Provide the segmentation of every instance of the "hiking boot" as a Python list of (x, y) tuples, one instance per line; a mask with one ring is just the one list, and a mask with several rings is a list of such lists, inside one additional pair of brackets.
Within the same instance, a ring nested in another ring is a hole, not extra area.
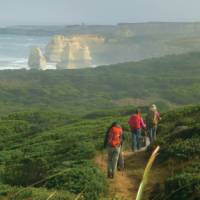
[(112, 173), (108, 172), (107, 174), (107, 178), (112, 178)]
[(120, 171), (122, 170), (121, 167), (118, 167), (117, 170)]

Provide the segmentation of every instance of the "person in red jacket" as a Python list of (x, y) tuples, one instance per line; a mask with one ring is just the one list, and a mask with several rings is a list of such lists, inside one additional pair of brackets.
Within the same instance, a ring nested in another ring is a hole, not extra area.
[(144, 122), (143, 118), (141, 117), (140, 110), (138, 109), (134, 112), (135, 113), (131, 115), (129, 120), (128, 122), (132, 135), (132, 150), (135, 151), (139, 150), (140, 148), (140, 144), (141, 132), (142, 128), (146, 128), (146, 124)]
[(108, 178), (114, 178), (116, 172), (117, 166), (118, 161), (121, 147), (121, 143), (123, 131), (121, 127), (118, 122), (113, 122), (111, 126), (107, 131), (105, 136), (104, 143), (104, 147), (107, 147), (108, 153), (108, 164), (107, 168), (108, 172)]

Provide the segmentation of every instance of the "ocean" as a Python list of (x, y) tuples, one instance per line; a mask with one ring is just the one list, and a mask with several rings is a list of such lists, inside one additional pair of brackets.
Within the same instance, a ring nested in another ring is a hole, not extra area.
[[(30, 36), (10, 35), (0, 35), (0, 70), (9, 69), (28, 69), (28, 58), (30, 51), (33, 47), (39, 47), (44, 51), (45, 46), (47, 45), (51, 38), (49, 37)], [(49, 68), (54, 68), (54, 66), (50, 65)]]

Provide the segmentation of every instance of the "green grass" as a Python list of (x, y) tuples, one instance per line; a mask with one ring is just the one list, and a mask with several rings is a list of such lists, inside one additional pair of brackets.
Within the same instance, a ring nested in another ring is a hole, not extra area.
[[(12, 187), (19, 191), (22, 190), (17, 198), (20, 200), (24, 199), (23, 194), (27, 192), (31, 199), (35, 199), (31, 186), (39, 187), (44, 193), (45, 198), (49, 193), (45, 194), (45, 190), (55, 190), (61, 194), (63, 190), (68, 192), (67, 196), (71, 199), (82, 192), (85, 199), (99, 199), (100, 196), (106, 195), (107, 190), (107, 186), (105, 175), (100, 170), (92, 161), (98, 149), (102, 148), (104, 133), (109, 122), (106, 122), (109, 117), (91, 120), (80, 118), (73, 119), (73, 116), (69, 117), (61, 113), (41, 112), (33, 113), (24, 112), (12, 114), (3, 118), (0, 122), (0, 128), (5, 132), (1, 132), (2, 136), (0, 140), (1, 144), (0, 158), (0, 168), (1, 184), (5, 189), (8, 184), (8, 193), (2, 192), (5, 197), (12, 195)], [(27, 189), (20, 188), (27, 187)], [(57, 196), (55, 199), (59, 199)]]
[[(47, 199), (52, 193), (57, 192), (53, 199), (73, 199), (81, 193), (84, 199), (94, 199), (107, 198), (107, 183), (105, 175), (92, 161), (98, 151), (102, 150), (104, 134), (109, 125), (116, 120), (122, 124), (125, 132), (129, 131), (127, 122), (129, 115), (137, 106), (135, 99), (145, 100), (145, 105), (155, 102), (161, 110), (168, 110), (172, 106), (198, 103), (200, 96), (200, 75), (200, 53), (191, 53), (189, 54), (153, 59), (110, 66), (103, 66), (95, 69), (52, 71), (28, 71), (24, 70), (14, 71), (1, 71), (0, 76), (0, 110), (1, 114), (0, 125), (0, 199), (8, 199), (17, 193), (17, 200), (28, 199)], [(199, 166), (195, 163), (199, 163), (200, 106), (190, 106), (168, 112), (162, 116), (162, 121), (159, 127), (159, 139), (157, 143), (162, 148), (156, 165), (167, 171), (160, 181), (159, 177), (154, 176), (154, 190), (151, 186), (151, 195), (158, 194), (160, 199), (170, 195), (172, 200), (176, 200), (179, 196), (184, 200), (194, 197), (199, 199)], [(134, 100), (131, 105), (126, 105), (126, 98)], [(175, 130), (178, 126), (186, 126), (184, 130)], [(143, 106), (141, 111), (146, 112), (147, 107)], [(184, 187), (184, 190), (179, 192), (179, 187)], [(124, 105), (118, 104), (121, 99)], [(175, 195), (172, 193), (178, 190)]]
[(131, 62), (99, 67), (94, 69), (68, 70), (55, 71), (53, 70), (42, 71), (30, 70), (16, 70), (12, 71), (10, 70), (2, 71), (0, 75), (0, 107), (1, 115), (5, 113), (9, 113), (13, 111), (32, 110), (57, 110), (62, 111), (64, 110), (68, 113), (89, 113), (98, 110), (112, 109), (126, 106), (129, 98), (131, 105), (146, 105), (154, 102), (158, 103), (167, 108), (173, 105), (181, 105), (198, 103), (200, 96), (200, 77), (200, 53), (189, 53), (182, 55), (167, 56), (161, 58), (149, 59), (138, 62)]
[(164, 115), (162, 119), (159, 130), (159, 139), (157, 142), (161, 147), (161, 151), (159, 155), (157, 165), (163, 168), (163, 170), (167, 172), (163, 177), (162, 181), (156, 183), (156, 180), (153, 181), (155, 186), (151, 196), (157, 195), (159, 200), (164, 199), (176, 200), (180, 199), (185, 200), (192, 199), (196, 200), (200, 198), (199, 191), (200, 185), (199, 168), (200, 154), (199, 150), (200, 146), (200, 130), (199, 126), (200, 112), (200, 106), (191, 106), (169, 112)]

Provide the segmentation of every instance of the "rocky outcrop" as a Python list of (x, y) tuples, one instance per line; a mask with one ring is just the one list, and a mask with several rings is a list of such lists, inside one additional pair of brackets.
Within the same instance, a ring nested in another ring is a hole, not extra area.
[(66, 40), (64, 36), (54, 36), (50, 43), (47, 46), (45, 51), (45, 55), (48, 62), (56, 62), (54, 63), (60, 62), (62, 54), (66, 45)]
[(31, 51), (30, 56), (29, 54), (28, 64), (31, 69), (38, 69), (45, 70), (47, 66), (46, 60), (40, 48), (33, 48)]
[(79, 36), (67, 37), (61, 36), (57, 36), (53, 37), (52, 41), (47, 45), (45, 55), (48, 62), (52, 62), (57, 63), (57, 68), (60, 69), (72, 69), (90, 67), (92, 66), (92, 59), (95, 54), (96, 53), (94, 49), (98, 49), (98, 45), (99, 46), (105, 42), (104, 38), (96, 36), (97, 35), (81, 35)]
[(89, 47), (84, 44), (81, 44), (80, 42), (73, 40), (75, 41), (69, 41), (71, 42), (67, 43), (65, 48), (63, 52), (61, 57), (61, 61), (57, 64), (57, 69), (71, 69), (84, 68), (91, 67), (91, 63), (92, 59), (90, 53)]
[(88, 46), (101, 44), (105, 42), (105, 39), (102, 37), (100, 37), (96, 35), (78, 35), (80, 36), (76, 36), (69, 38), (69, 41), (74, 41), (79, 42), (79, 43), (88, 45)]

